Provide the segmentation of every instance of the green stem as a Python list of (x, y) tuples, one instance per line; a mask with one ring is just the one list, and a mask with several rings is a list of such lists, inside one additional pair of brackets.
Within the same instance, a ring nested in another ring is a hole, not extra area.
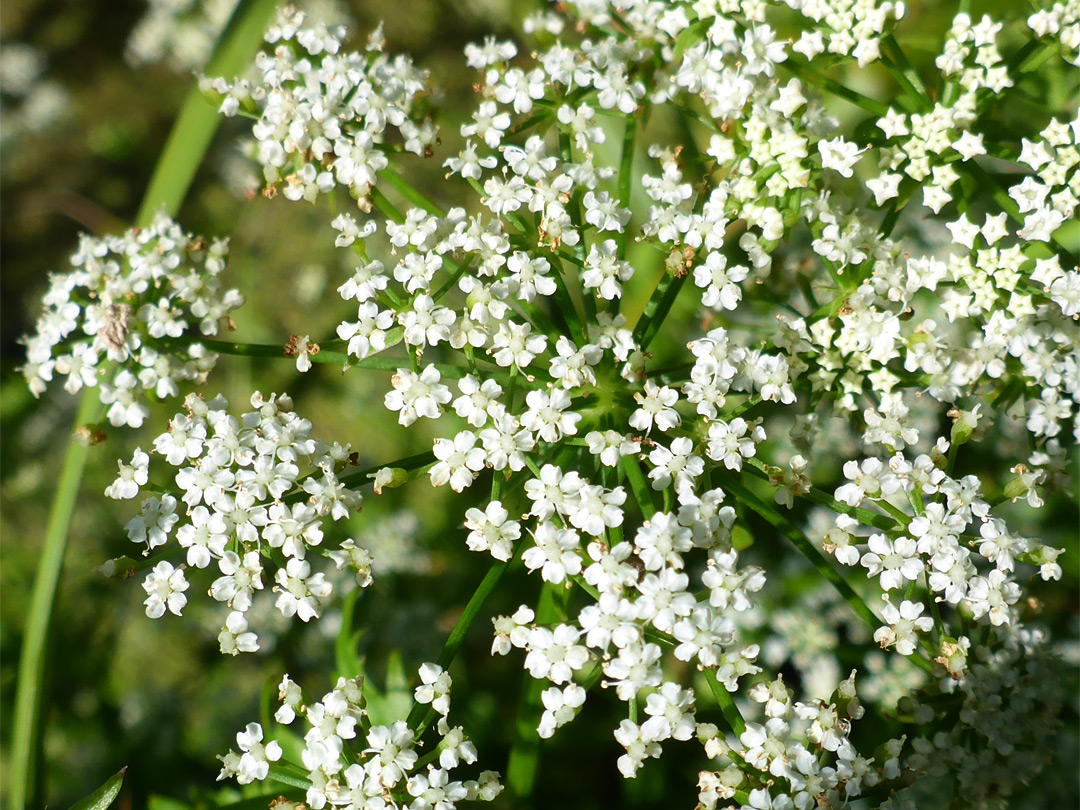
[[(836, 500), (820, 489), (814, 487), (799, 496), (813, 503), (824, 506), (837, 513), (847, 514), (857, 519), (865, 525), (880, 529), (884, 531), (893, 531), (897, 529), (895, 522), (884, 516), (859, 507), (852, 507)], [(764, 479), (768, 480), (768, 469), (766, 464), (755, 458), (745, 460), (750, 468), (758, 471), (756, 475)]]
[(780, 64), (779, 66), (806, 82), (847, 101), (879, 117), (886, 115), (889, 109), (888, 105), (865, 96), (811, 70), (806, 66), (801, 65), (790, 59)]
[[(496, 562), (490, 568), (473, 594), (447, 639), (436, 661), (445, 671), (449, 668), (461, 647), (469, 630), (487, 599), (493, 591), (509, 566), (509, 562)], [(414, 703), (407, 720), (408, 725), (415, 730), (417, 738), (421, 735), (426, 724), (422, 722), (429, 708), (426, 704)]]
[(294, 775), (286, 770), (279, 764), (274, 764), (270, 766), (268, 778), (274, 781), (297, 788), (306, 789), (311, 787), (311, 782), (306, 778)]
[(634, 340), (639, 343), (641, 350), (645, 351), (659, 330), (689, 275), (689, 272), (680, 277), (676, 277), (670, 274), (665, 270), (646, 306), (640, 319), (634, 330)]
[[(196, 87), (189, 92), (159, 159), (136, 219), (137, 224), (148, 225), (161, 207), (175, 215), (183, 201), (211, 141), (221, 122), (221, 115)], [(205, 71), (206, 75), (231, 77), (243, 72), (261, 43), (263, 35), (277, 7), (273, 0), (242, 0), (235, 10)]]
[[(11, 739), (12, 753), (7, 772), (8, 806), (16, 810), (41, 804), (36, 794), (40, 780), (36, 762), (40, 736), (40, 710), (45, 678), (45, 655), (57, 585), (67, 545), (68, 531), (89, 449), (72, 441), (67, 449), (44, 540), (22, 644), (16, 690), (14, 726)], [(148, 225), (160, 209), (173, 214), (177, 213), (220, 121), (219, 115), (196, 87), (189, 92), (164, 148), (136, 218), (136, 224)], [(251, 59), (276, 8), (275, 0), (240, 0), (206, 69), (207, 75), (237, 75)], [(76, 416), (76, 426), (93, 421), (99, 407), (98, 390), (90, 389), (83, 393)]]
[[(57, 587), (65, 554), (69, 528), (90, 446), (70, 439), (54, 497), (36, 574), (19, 662), (11, 759), (8, 771), (9, 806), (14, 809), (38, 803), (31, 800), (31, 793), (36, 793), (38, 743), (40, 736), (42, 693), (45, 685), (45, 664), (47, 643)], [(99, 392), (97, 388), (86, 388), (83, 392), (75, 418), (76, 427), (92, 423), (100, 412)]]
[[(630, 209), (633, 177), (633, 163), (636, 146), (637, 120), (636, 116), (627, 116), (626, 120), (618, 178), (618, 201), (621, 208)], [(617, 237), (617, 256), (620, 261), (625, 260), (628, 249), (630, 230), (630, 222)]]
[(371, 199), (375, 207), (388, 219), (399, 224), (405, 222), (405, 216), (385, 196), (378, 188), (373, 187), (370, 192)]
[(634, 496), (646, 520), (652, 517), (656, 511), (650, 489), (643, 475), (637, 458), (629, 455), (620, 459), (620, 466), (625, 473), (629, 482)]
[(917, 72), (910, 63), (906, 55), (900, 47), (893, 34), (888, 34), (882, 41), (893, 67), (893, 75), (897, 80), (908, 92), (923, 110), (932, 109), (933, 103), (925, 86)]
[(399, 192), (407, 201), (433, 215), (441, 218), (445, 217), (445, 213), (422, 193), (410, 184), (397, 172), (389, 167), (380, 172), (380, 177)]
[(717, 701), (722, 713), (730, 726), (737, 736), (741, 736), (746, 730), (745, 722), (731, 695), (724, 686), (717, 681), (715, 671), (707, 671), (704, 676), (709, 685), (712, 692)]
[[(523, 696), (516, 720), (515, 741), (511, 749), (506, 770), (506, 785), (511, 795), (520, 798), (529, 796), (535, 784), (539, 768), (540, 740), (536, 732), (536, 724), (542, 704), (541, 697), (546, 681), (534, 679), (526, 673)], [(560, 586), (549, 583), (544, 583), (537, 606), (535, 622), (539, 625), (551, 624), (561, 617), (559, 603), (566, 593)]]

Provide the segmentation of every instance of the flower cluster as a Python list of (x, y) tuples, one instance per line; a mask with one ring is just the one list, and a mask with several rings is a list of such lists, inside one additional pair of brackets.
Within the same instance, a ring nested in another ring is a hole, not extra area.
[[(345, 27), (320, 23), (304, 28), (305, 14), (285, 6), (266, 35), (266, 41), (275, 46), (273, 53), (260, 53), (256, 63), (258, 78), (227, 81), (223, 78), (203, 79), (203, 89), (221, 98), (221, 113), (232, 116), (242, 112), (258, 119), (252, 131), (257, 141), (256, 157), (262, 168), (268, 191), (280, 189), (289, 200), (312, 200), (338, 186), (345, 187), (364, 209), (370, 207), (369, 195), (379, 171), (387, 167), (387, 152), (403, 150), (423, 155), (436, 140), (436, 128), (425, 115), (424, 98), (428, 75), (403, 56), (391, 58), (385, 54), (380, 30), (372, 33), (365, 52), (341, 52)], [(399, 142), (387, 142), (394, 130)]]
[[(850, 678), (833, 701), (795, 701), (782, 684), (766, 685), (769, 722), (737, 734), (738, 745), (698, 724), (695, 689), (664, 666), (664, 647), (729, 693), (762, 671), (752, 618), (766, 572), (742, 562), (732, 539), (739, 503), (780, 527), (788, 520), (745, 487), (746, 473), (772, 487), (775, 503), (792, 510), (806, 496), (836, 513), (821, 542), (845, 566), (862, 565), (886, 599), (876, 612), (854, 591), (844, 598), (864, 623), (861, 636), (963, 684), (975, 626), (1007, 636), (1021, 627), (1019, 565), (1038, 566), (1043, 579), (1059, 577), (1058, 550), (1012, 533), (981, 493), (981, 481), (952, 473), (956, 452), (1022, 395), (1037, 448), (1010, 487), (1034, 506), (1064, 463), (1060, 432), (1075, 400), (1075, 282), (1067, 251), (1036, 259), (1022, 252), (1026, 242), (1047, 242), (1075, 208), (1076, 128), (1053, 122), (1019, 154), (993, 149), (1036, 173), (1007, 191), (1021, 215), (1013, 231), (1003, 210), (972, 226), (965, 212), (945, 224), (953, 239), (927, 253), (869, 222), (864, 210), (834, 194), (843, 181), (865, 173), (874, 206), (897, 211), (921, 188), (921, 205), (937, 215), (953, 203), (961, 174), (983, 172), (977, 160), (990, 152), (981, 116), (1015, 81), (996, 44), (1001, 24), (958, 15), (937, 64), (942, 84), (935, 102), (905, 73), (905, 97), (896, 109), (868, 101), (879, 136), (849, 132), (827, 113), (796, 58), (829, 53), (866, 63), (898, 60), (891, 24), (906, 12), (902, 4), (791, 4), (812, 24), (793, 45), (778, 40), (762, 2), (735, 16), (713, 4), (568, 3), (588, 35), (575, 45), (563, 39), (521, 60), (517, 44), (490, 39), (466, 49), (467, 62), (479, 72), (479, 102), (460, 132), (464, 145), (444, 166), (478, 196), (473, 207), (380, 205), (379, 215), (336, 217), (336, 245), (352, 250), (359, 263), (338, 292), (358, 309), (336, 332), (359, 361), (403, 343), (407, 354), (383, 400), (404, 427), (424, 419), (452, 425), (432, 446), (431, 483), (461, 492), (491, 475), (492, 497), (466, 512), (467, 546), (505, 563), (516, 556), (554, 592), (573, 586), (588, 596), (583, 607), (553, 614), (527, 605), (495, 620), (494, 653), (522, 650), (528, 675), (547, 682), (538, 733), (545, 738), (576, 717), (594, 684), (613, 689), (630, 715), (615, 732), (623, 775), (631, 777), (668, 742), (699, 736), (716, 755), (739, 752), (728, 771), (703, 775), (703, 804), (743, 794), (748, 808), (839, 804), (900, 773), (900, 739), (873, 768), (847, 741), (848, 721), (861, 714)], [(701, 110), (710, 131), (701, 147), (689, 126), (679, 145), (650, 144), (642, 185), (649, 211), (636, 223), (628, 189), (641, 108), (664, 105)], [(648, 349), (683, 289), (702, 318), (703, 333), (681, 330), (689, 363), (654, 369)], [(621, 311), (624, 292), (641, 270), (630, 258), (631, 237), (658, 257), (655, 291), (636, 325)], [(859, 423), (835, 498), (817, 488), (813, 460), (834, 457), (849, 428), (828, 434), (823, 411)], [(785, 302), (772, 327), (752, 326), (753, 282), (766, 283)], [(617, 170), (598, 157), (612, 130), (603, 118), (622, 117), (625, 154)], [(772, 464), (769, 437), (784, 435), (784, 411), (796, 420), (781, 467)], [(869, 683), (884, 695), (902, 676), (877, 663)], [(926, 443), (935, 420), (956, 413), (952, 439)], [(530, 26), (562, 34), (558, 18), (540, 15)], [(804, 671), (825, 646), (795, 656)], [(827, 767), (805, 741), (837, 757)], [(828, 566), (804, 541), (812, 563)], [(878, 160), (876, 178), (862, 157)]]
[(237, 5), (237, 0), (212, 0), (192, 4), (189, 0), (151, 0), (148, 10), (132, 30), (125, 47), (125, 58), (134, 68), (162, 61), (176, 71), (189, 71), (201, 69), (206, 63), (221, 32), (225, 28)]
[[(306, 702), (300, 687), (286, 675), (278, 688), (281, 704), (274, 716), (277, 723), (287, 727), (302, 716), (309, 726), (303, 738), (300, 756), (310, 784), (306, 794), (306, 805), (314, 810), (330, 807), (345, 810), (365, 810), (376, 807), (386, 810), (453, 810), (460, 801), (491, 801), (503, 790), (495, 771), (482, 771), (475, 780), (450, 779), (454, 770), (477, 761), (477, 751), (460, 726), (450, 726), (449, 720), (451, 676), (434, 663), (420, 666), (421, 685), (414, 691), (417, 705), (429, 704), (438, 718), (436, 730), (438, 736), (429, 755), (422, 758), (417, 750), (421, 744), (417, 727), (401, 719), (379, 725), (367, 708), (364, 680), (340, 678), (335, 687), (318, 701)], [(282, 757), (282, 748), (276, 740), (263, 743), (264, 730), (254, 722), (236, 736), (239, 750), (220, 757), (224, 765), (218, 779), (234, 778), (241, 785), (268, 779), (271, 765)]]
[(219, 277), (225, 266), (228, 242), (215, 240), (211, 243), (187, 233), (162, 212), (149, 227), (133, 229), (120, 236), (94, 237), (85, 234), (71, 260), (72, 272), (51, 276), (36, 334), (26, 337), (27, 364), (21, 369), (35, 395), (40, 395), (56, 375), (64, 378), (64, 388), (71, 394), (85, 387), (98, 387), (111, 425), (140, 427), (149, 412), (145, 402), (148, 397), (165, 398), (179, 396), (179, 382), (204, 379), (217, 361), (217, 355), (207, 349), (192, 332), (208, 337), (216, 335), (231, 311), (243, 304), (243, 296), (236, 290), (222, 290)]
[(696, 733), (708, 756), (726, 767), (717, 771), (702, 771), (699, 778), (699, 806), (711, 810), (720, 801), (743, 797), (739, 810), (792, 810), (796, 808), (844, 806), (874, 786), (899, 777), (904, 737), (886, 741), (880, 761), (860, 755), (850, 739), (852, 724), (866, 714), (856, 692), (854, 672), (836, 688), (829, 701), (797, 701), (782, 679), (758, 683), (748, 692), (751, 700), (764, 706), (765, 723), (748, 723), (735, 744), (728, 743), (713, 724), (699, 724)]
[(0, 101), (0, 144), (10, 149), (21, 145), (29, 135), (47, 130), (63, 121), (71, 113), (71, 104), (68, 92), (62, 84), (44, 77), (46, 66), (45, 54), (25, 43), (5, 42), (0, 48), (0, 84), (3, 88), (3, 97)]
[[(431, 452), (377, 469), (376, 492), (423, 473), (434, 487), (485, 492), (462, 509), (467, 548), (522, 567), (542, 583), (540, 601), (494, 619), (494, 655), (521, 651), (524, 670), (541, 684), (540, 738), (575, 720), (593, 688), (612, 690), (627, 712), (613, 733), (626, 779), (676, 744), (697, 738), (718, 768), (700, 773), (700, 805), (775, 808), (844, 807), (859, 798), (904, 803), (906, 786), (950, 763), (966, 791), (988, 763), (1014, 755), (1028, 777), (1039, 767), (1037, 730), (1017, 720), (1045, 663), (1025, 581), (1059, 579), (1058, 548), (1015, 531), (1004, 502), (1023, 498), (1034, 511), (1068, 486), (1067, 460), (1080, 434), (1080, 273), (1062, 227), (1077, 211), (1080, 121), (1046, 117), (1018, 140), (996, 133), (996, 109), (1024, 79), (1026, 57), (1003, 52), (1005, 23), (957, 14), (930, 76), (910, 66), (892, 32), (903, 3), (735, 0), (664, 3), (589, 0), (559, 4), (577, 23), (543, 12), (528, 22), (542, 44), (529, 51), (493, 38), (465, 49), (479, 95), (444, 166), (449, 209), (427, 200), (391, 162), (398, 151), (433, 152), (435, 128), (425, 116), (426, 74), (406, 59), (386, 56), (377, 30), (365, 54), (340, 52), (345, 33), (285, 11), (271, 29), (257, 82), (211, 80), (225, 115), (250, 114), (266, 183), (294, 200), (349, 192), (363, 211), (334, 217), (335, 244), (355, 256), (354, 271), (337, 290), (350, 309), (331, 342), (296, 336), (287, 350), (305, 372), (314, 353), (341, 344), (351, 365), (395, 369), (382, 398), (401, 426), (431, 425)], [(245, 614), (271, 567), (281, 613), (316, 619), (331, 587), (308, 561), (321, 553), (369, 582), (370, 555), (350, 540), (325, 551), (322, 525), (360, 508), (348, 448), (317, 443), (286, 397), (252, 398), (253, 412), (233, 419), (222, 401), (192, 398), (153, 447), (174, 468), (178, 494), (157, 488), (127, 531), (153, 550), (175, 535), (191, 566), (221, 569), (210, 594), (232, 607), (220, 640), (227, 653), (256, 647)], [(449, 676), (426, 664), (415, 700), (440, 715), (438, 748), (422, 760), (416, 750), (423, 723), (371, 721), (354, 680), (309, 706), (287, 678), (278, 722), (309, 721), (302, 756), (310, 806), (451, 808), (458, 799), (494, 797), (496, 781), (452, 782), (447, 771), (476, 754), (447, 720)], [(879, 62), (901, 89), (891, 107), (810, 70), (825, 52), (837, 65)], [(905, 729), (865, 755), (851, 741), (866, 698), (887, 712), (918, 688), (929, 700), (889, 720)], [(249, 725), (222, 771), (243, 783), (266, 778), (283, 750)], [(184, 568), (162, 559), (145, 582), (147, 614), (179, 613), (187, 600)], [(1027, 20), (1046, 48), (1074, 54), (1077, 26), (1072, 6), (1060, 4)], [(136, 311), (95, 295), (95, 336), (128, 352)], [(138, 450), (109, 492), (130, 499), (149, 486), (149, 455)], [(866, 662), (860, 696), (833, 651), (841, 629)], [(784, 607), (768, 590), (804, 574), (836, 588), (830, 601), (811, 585)], [(961, 472), (989, 434), (1006, 465), (981, 477)], [(855, 123), (828, 115), (822, 93), (834, 93), (868, 113)], [(46, 325), (62, 337), (75, 328), (64, 298)], [(145, 303), (138, 318), (172, 338), (158, 308)], [(777, 37), (795, 9), (803, 22), (798, 39)], [(73, 352), (49, 366), (82, 381)], [(800, 674), (799, 695), (776, 674), (789, 663)], [(763, 706), (764, 722), (746, 723), (744, 697)], [(407, 207), (373, 190), (381, 172)], [(964, 795), (1008, 795), (1004, 778)], [(644, 124), (654, 108), (675, 122), (671, 130)], [(990, 187), (987, 207), (968, 200), (974, 185)], [(717, 704), (729, 732), (701, 718)]]
[(174, 538), (187, 563), (177, 567), (167, 560), (158, 561), (144, 581), (146, 614), (157, 619), (167, 611), (179, 616), (187, 601), (185, 568), (205, 569), (215, 565), (221, 575), (211, 585), (209, 595), (230, 608), (219, 638), (222, 653), (234, 654), (258, 650), (258, 640), (245, 615), (270, 580), (277, 610), (285, 617), (298, 616), (304, 623), (317, 618), (334, 589), (323, 573), (312, 570), (312, 559), (324, 555), (339, 569), (351, 569), (361, 587), (371, 584), (371, 556), (348, 538), (334, 548), (324, 547), (324, 521), (344, 519), (361, 508), (360, 492), (339, 474), (351, 463), (349, 446), (327, 445), (311, 436), (311, 423), (294, 412), (288, 396), (254, 394), (250, 402), (253, 409), (238, 418), (229, 414), (223, 396), (207, 402), (194, 393), (185, 399), (185, 411), (171, 418), (168, 431), (155, 438), (152, 452), (177, 470), (170, 485), (160, 489), (149, 485), (150, 454), (137, 448), (130, 464), (119, 463), (119, 475), (105, 493), (115, 499), (135, 499), (145, 488), (156, 492), (142, 502), (140, 514), (127, 523), (128, 538), (145, 546), (145, 556), (156, 550), (154, 559), (170, 552), (169, 539)]

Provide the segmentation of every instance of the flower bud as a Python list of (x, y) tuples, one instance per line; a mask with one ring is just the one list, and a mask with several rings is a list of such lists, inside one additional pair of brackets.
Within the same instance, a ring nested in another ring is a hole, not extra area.
[(368, 476), (373, 479), (373, 487), (374, 491), (377, 495), (382, 493), (383, 488), (394, 488), (399, 487), (406, 483), (410, 480), (409, 472), (402, 468), (397, 468), (383, 467), (375, 473)]

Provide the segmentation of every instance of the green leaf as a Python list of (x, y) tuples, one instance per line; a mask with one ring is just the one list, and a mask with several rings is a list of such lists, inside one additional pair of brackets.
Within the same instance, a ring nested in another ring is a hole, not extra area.
[(70, 810), (105, 810), (112, 805), (120, 791), (127, 768), (126, 766), (111, 777), (95, 791), (71, 806)]
[(369, 676), (365, 683), (364, 693), (367, 712), (373, 725), (390, 725), (408, 714), (413, 704), (413, 693), (409, 685), (400, 651), (394, 650), (388, 657), (385, 689), (380, 691)]
[(683, 55), (686, 51), (703, 41), (711, 24), (711, 20), (706, 19), (702, 19), (697, 21), (679, 35), (676, 41), (674, 53), (674, 64), (680, 63)]
[(339, 675), (350, 679), (361, 675), (361, 663), (358, 651), (359, 641), (363, 634), (363, 629), (357, 630), (353, 629), (357, 601), (362, 589), (354, 588), (345, 599), (342, 608), (342, 623), (336, 638), (334, 646), (336, 668)]

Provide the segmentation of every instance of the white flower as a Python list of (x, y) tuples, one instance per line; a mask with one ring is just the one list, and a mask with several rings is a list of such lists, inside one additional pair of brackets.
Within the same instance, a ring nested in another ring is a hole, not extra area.
[(681, 421), (677, 412), (673, 407), (678, 400), (678, 392), (666, 386), (661, 387), (648, 380), (644, 386), (644, 394), (635, 393), (634, 397), (640, 406), (630, 417), (629, 426), (649, 433), (654, 425), (661, 431), (667, 431), (677, 426)]
[(758, 426), (752, 426), (741, 417), (737, 417), (729, 423), (719, 419), (709, 425), (709, 438), (706, 454), (711, 460), (723, 462), (728, 469), (737, 471), (742, 469), (743, 458), (753, 458), (756, 454), (756, 444), (764, 439), (764, 431)]
[(189, 586), (182, 568), (174, 568), (172, 564), (166, 561), (157, 563), (141, 585), (148, 596), (144, 603), (147, 617), (159, 619), (167, 610), (175, 615), (179, 616), (187, 602), (185, 592)]
[(576, 716), (576, 711), (584, 704), (586, 697), (586, 691), (575, 683), (571, 683), (561, 689), (552, 686), (541, 693), (541, 699), (544, 709), (537, 730), (539, 736), (543, 739), (550, 738), (556, 729), (570, 722)]
[(130, 466), (118, 462), (119, 474), (117, 478), (105, 491), (106, 496), (115, 499), (131, 499), (137, 497), (140, 487), (146, 484), (148, 480), (148, 474), (149, 456), (139, 448), (135, 449)]
[(890, 542), (884, 534), (879, 533), (870, 536), (868, 542), (870, 551), (862, 556), (861, 563), (868, 571), (868, 576), (878, 576), (881, 587), (886, 590), (893, 590), (903, 586), (905, 580), (913, 582), (924, 569), (924, 563), (917, 557), (916, 542), (910, 538), (902, 536)]
[(237, 743), (242, 753), (233, 769), (238, 784), (248, 784), (255, 781), (265, 780), (268, 776), (270, 763), (278, 761), (281, 757), (283, 752), (276, 740), (263, 744), (263, 729), (259, 723), (249, 723), (243, 732), (239, 732), (236, 736)]
[(886, 602), (882, 609), (882, 618), (886, 625), (875, 631), (874, 638), (884, 649), (894, 645), (899, 654), (907, 656), (915, 652), (919, 632), (926, 633), (933, 629), (933, 619), (921, 616), (924, 604), (903, 600), (898, 609), (892, 602)]
[(332, 592), (332, 584), (326, 582), (322, 573), (311, 574), (311, 566), (305, 559), (291, 558), (286, 562), (286, 567), (278, 570), (276, 574), (274, 591), (279, 594), (275, 604), (279, 611), (287, 618), (296, 615), (303, 621), (307, 622), (320, 616), (322, 600), (328, 598)]
[(526, 369), (535, 357), (546, 349), (547, 339), (543, 334), (531, 335), (532, 327), (528, 324), (518, 324), (512, 321), (508, 321), (501, 324), (493, 339), (490, 351), (498, 365), (505, 367), (515, 365), (520, 369)]
[(507, 511), (498, 500), (489, 503), (484, 511), (471, 507), (466, 513), (465, 527), (470, 530), (467, 540), (468, 548), (473, 551), (489, 551), (494, 558), (504, 562), (511, 559), (513, 552), (513, 543), (520, 538), (521, 532), (520, 524), (516, 521), (510, 520)]
[(580, 414), (567, 411), (571, 404), (571, 398), (568, 392), (562, 389), (554, 389), (547, 393), (539, 389), (533, 389), (526, 397), (527, 410), (521, 417), (521, 425), (531, 431), (541, 440), (555, 443), (565, 435), (574, 435), (577, 431), (576, 424), (582, 418)]
[(218, 636), (220, 650), (223, 654), (236, 655), (241, 652), (256, 652), (259, 648), (256, 633), (250, 631), (248, 623), (243, 613), (236, 611), (231, 611), (226, 618), (225, 624)]
[(533, 533), (535, 545), (524, 552), (522, 559), (526, 567), (531, 571), (540, 570), (542, 578), (548, 582), (556, 584), (563, 582), (568, 575), (575, 576), (581, 572), (582, 562), (579, 553), (579, 537), (576, 531), (559, 529), (550, 522), (541, 522)]
[(570, 680), (574, 672), (580, 669), (591, 659), (587, 648), (577, 643), (580, 636), (579, 631), (571, 625), (561, 623), (552, 630), (541, 627), (535, 627), (529, 632), (528, 643), (529, 652), (525, 660), (525, 667), (533, 678), (546, 679), (555, 684), (564, 684)]
[(436, 419), (442, 414), (442, 406), (451, 401), (452, 395), (448, 387), (442, 384), (440, 372), (434, 365), (427, 365), (419, 374), (406, 369), (399, 369), (391, 380), (393, 387), (384, 397), (385, 406), (390, 410), (399, 412), (398, 420), (401, 425), (408, 426), (421, 417)]
[(866, 148), (860, 150), (856, 144), (847, 141), (841, 137), (830, 140), (823, 140), (818, 143), (818, 150), (822, 160), (822, 168), (835, 170), (842, 176), (849, 179), (852, 175), (852, 167)]
[(450, 690), (452, 685), (450, 675), (437, 664), (425, 663), (418, 669), (423, 683), (414, 690), (414, 695), (416, 702), (425, 705), (430, 704), (437, 713), (444, 716), (448, 714), (450, 705)]
[(586, 290), (595, 290), (600, 297), (606, 300), (612, 300), (621, 296), (622, 292), (621, 282), (628, 281), (633, 275), (633, 269), (629, 262), (618, 260), (616, 241), (609, 239), (599, 244), (593, 244), (585, 261), (582, 281)]
[(620, 459), (640, 452), (640, 443), (630, 437), (613, 430), (601, 431), (593, 431), (586, 435), (585, 439), (590, 453), (598, 457), (603, 465), (610, 467), (616, 467)]
[(437, 439), (433, 446), (433, 452), (438, 461), (431, 469), (429, 473), (433, 486), (441, 486), (449, 483), (454, 492), (460, 492), (472, 484), (478, 471), (484, 469), (486, 457), (484, 450), (476, 445), (477, 435), (469, 431), (460, 431), (453, 440)]

